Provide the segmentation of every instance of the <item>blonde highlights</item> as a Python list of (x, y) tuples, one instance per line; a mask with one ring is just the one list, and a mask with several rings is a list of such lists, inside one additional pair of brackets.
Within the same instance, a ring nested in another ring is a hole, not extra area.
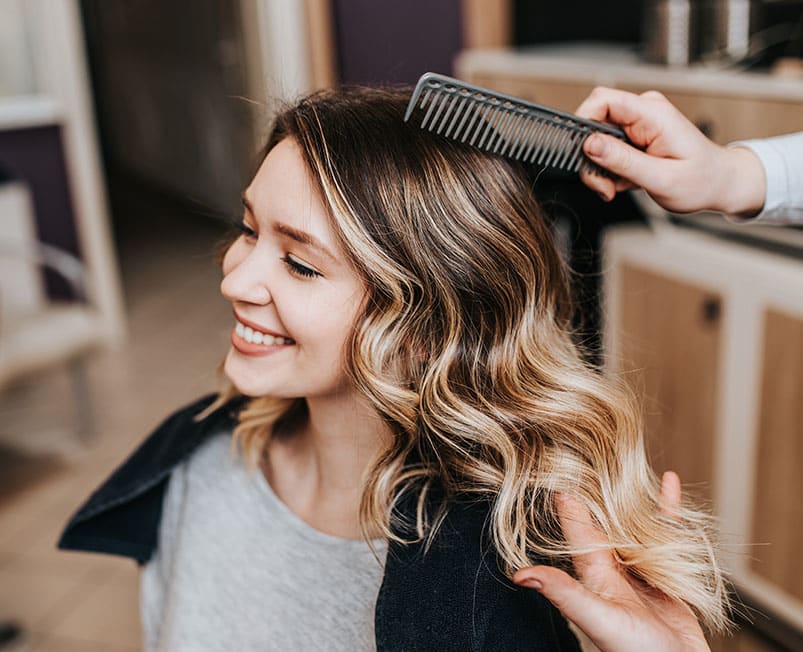
[[(296, 140), (331, 212), (333, 229), (369, 291), (347, 346), (347, 372), (392, 430), (392, 441), (367, 470), (360, 511), (363, 529), (397, 541), (432, 540), (450, 505), (459, 500), (485, 501), (490, 508), (489, 533), (508, 574), (544, 558), (569, 569), (571, 552), (561, 533), (554, 499), (556, 491), (580, 498), (606, 536), (617, 559), (636, 578), (689, 605), (711, 630), (722, 630), (727, 622), (727, 591), (716, 557), (708, 517), (687, 505), (673, 519), (662, 515), (659, 503), (660, 483), (646, 461), (639, 406), (629, 391), (616, 380), (602, 376), (585, 362), (572, 336), (568, 274), (553, 243), (550, 230), (522, 172), (512, 164), (402, 123), (406, 92), (362, 89), (313, 94), (279, 115), (266, 151), (286, 137)], [(261, 459), (271, 434), (305, 419), (304, 399), (252, 398), (240, 414), (234, 440), (252, 466)], [(396, 503), (406, 496), (417, 503), (415, 522), (403, 523)], [(236, 393), (231, 387), (220, 395), (217, 406)]]

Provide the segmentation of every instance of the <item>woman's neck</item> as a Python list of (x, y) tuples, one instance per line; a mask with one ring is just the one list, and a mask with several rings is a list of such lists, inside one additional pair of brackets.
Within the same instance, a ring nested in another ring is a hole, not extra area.
[(362, 494), (364, 473), (369, 463), (385, 444), (390, 435), (389, 428), (366, 399), (353, 394), (307, 398), (308, 419), (298, 430), (283, 437), (277, 437), (270, 440), (266, 462), (263, 466), (263, 473), (277, 495), (291, 510), (313, 527), (327, 533), (348, 538), (360, 538), (359, 521), (359, 505)]

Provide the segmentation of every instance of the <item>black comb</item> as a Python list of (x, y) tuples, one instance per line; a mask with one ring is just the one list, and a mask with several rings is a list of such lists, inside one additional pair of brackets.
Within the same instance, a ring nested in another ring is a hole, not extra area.
[(419, 127), (488, 152), (544, 167), (573, 172), (589, 171), (593, 174), (611, 175), (586, 157), (582, 150), (583, 141), (593, 132), (605, 133), (629, 143), (627, 136), (621, 129), (490, 90), (435, 73), (426, 73), (418, 80), (403, 120), (408, 121), (417, 107), (423, 114)]

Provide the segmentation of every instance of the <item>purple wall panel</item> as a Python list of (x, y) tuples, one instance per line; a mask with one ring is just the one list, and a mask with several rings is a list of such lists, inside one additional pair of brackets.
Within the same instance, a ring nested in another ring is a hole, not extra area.
[[(24, 181), (31, 192), (38, 236), (43, 242), (62, 248), (80, 257), (80, 253), (75, 226), (74, 215), (62, 145), (60, 127), (55, 126), (40, 127), (0, 131), (0, 177)], [(48, 295), (53, 298), (66, 298), (72, 296), (68, 284), (60, 277), (49, 271), (45, 273), (45, 283)]]
[(414, 83), (422, 73), (429, 71), (451, 74), (453, 59), (461, 47), (461, 25), (460, 0), (333, 0), (332, 5), (334, 19), (340, 82), (368, 84), (383, 82), (400, 83)]

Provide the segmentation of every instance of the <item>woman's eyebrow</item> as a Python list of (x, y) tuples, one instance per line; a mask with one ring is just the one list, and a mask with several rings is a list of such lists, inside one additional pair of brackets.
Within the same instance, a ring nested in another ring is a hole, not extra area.
[[(336, 258), (322, 243), (309, 233), (294, 228), (283, 223), (275, 222), (273, 225), (273, 231), (277, 233), (288, 237), (300, 243), (319, 251), (334, 262), (338, 262)], [(256, 217), (252, 205), (244, 193), (241, 196), (241, 200), (244, 207), (252, 216)]]
[(320, 252), (336, 263), (338, 259), (321, 243), (310, 234), (306, 232), (298, 230), (288, 225), (276, 222), (273, 226), (274, 232), (287, 236), (296, 241)]

